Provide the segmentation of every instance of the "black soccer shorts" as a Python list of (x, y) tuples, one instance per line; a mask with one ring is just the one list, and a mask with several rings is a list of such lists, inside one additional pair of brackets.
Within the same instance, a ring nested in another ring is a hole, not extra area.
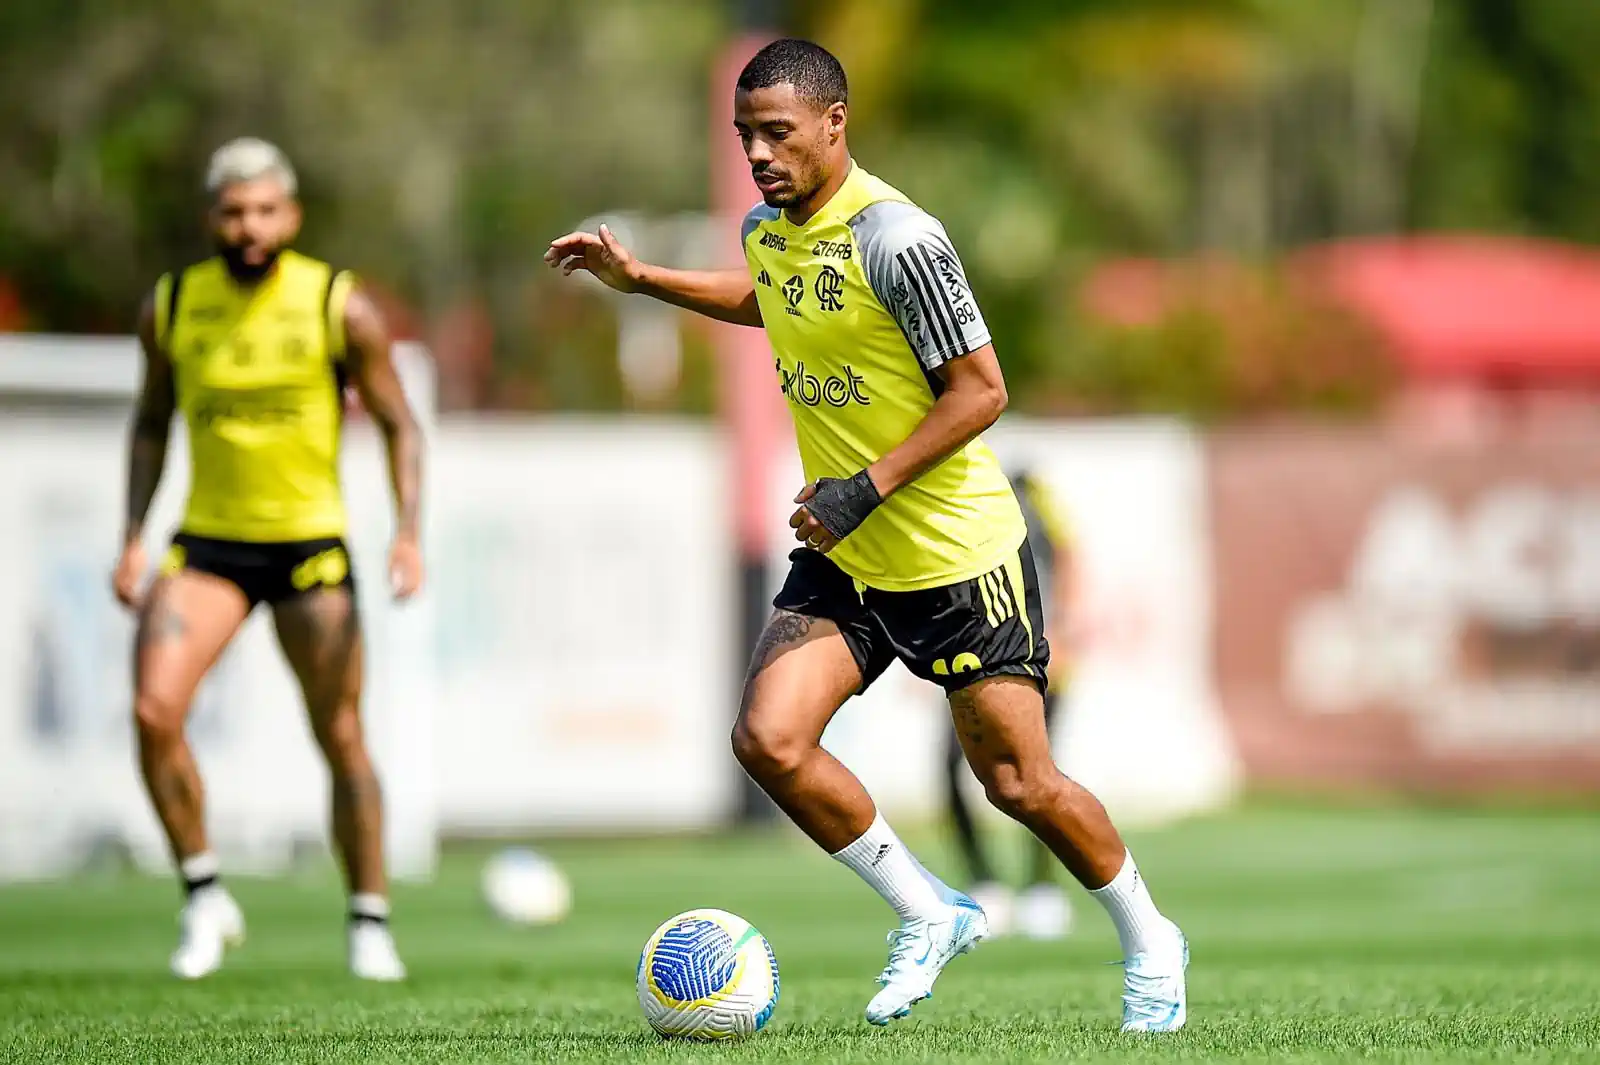
[(961, 583), (916, 591), (892, 592), (870, 588), (858, 589), (854, 580), (823, 554), (803, 547), (790, 553), (791, 569), (773, 604), (776, 609), (831, 621), (839, 627), (862, 673), (862, 692), (898, 658), (916, 675), (953, 692), (991, 676), (1014, 675), (1030, 678), (1043, 690), (1048, 682), (1049, 646), (1045, 639), (1042, 603), (1032, 553), (1025, 542), (1004, 564), (989, 572)]
[(182, 532), (175, 534), (160, 569), (165, 577), (187, 570), (213, 575), (236, 585), (244, 594), (252, 608), (261, 603), (276, 604), (321, 588), (354, 588), (354, 576), (347, 547), (342, 539), (336, 537), (271, 543), (260, 543), (210, 538)]

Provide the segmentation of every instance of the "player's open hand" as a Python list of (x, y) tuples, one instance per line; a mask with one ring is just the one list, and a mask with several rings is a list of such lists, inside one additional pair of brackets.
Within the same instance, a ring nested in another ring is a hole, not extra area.
[(804, 488), (794, 497), (794, 502), (801, 505), (790, 518), (790, 527), (795, 530), (795, 539), (809, 547), (824, 553), (831, 551), (839, 542), (803, 504), (817, 494), (817, 483), (811, 483)]
[(413, 537), (399, 536), (392, 543), (388, 560), (388, 573), (391, 591), (396, 600), (405, 601), (416, 595), (423, 585), (424, 577), (424, 567), (420, 545)]
[(552, 242), (544, 257), (546, 263), (568, 275), (580, 269), (586, 270), (615, 290), (626, 293), (635, 291), (638, 287), (640, 264), (603, 223), (596, 233), (576, 232), (565, 235)]
[(142, 605), (147, 557), (142, 542), (137, 539), (125, 544), (114, 571), (112, 583), (115, 596), (121, 605), (136, 611)]

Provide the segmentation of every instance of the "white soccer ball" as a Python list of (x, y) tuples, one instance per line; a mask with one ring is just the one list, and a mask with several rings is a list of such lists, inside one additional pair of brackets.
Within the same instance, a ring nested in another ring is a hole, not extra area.
[(722, 1040), (752, 1035), (770, 1020), (779, 998), (778, 964), (769, 943), (752, 925), (736, 915), (718, 909), (699, 909), (680, 914), (663, 923), (648, 939), (641, 954), (636, 979), (639, 1002), (650, 1025), (661, 1035), (700, 1040)]
[(567, 879), (558, 866), (543, 856), (527, 849), (513, 848), (496, 853), (487, 863), (482, 873), (482, 887), (485, 899), (491, 910), (502, 919), (517, 924), (543, 925), (558, 922), (566, 916), (571, 906), (571, 890)]

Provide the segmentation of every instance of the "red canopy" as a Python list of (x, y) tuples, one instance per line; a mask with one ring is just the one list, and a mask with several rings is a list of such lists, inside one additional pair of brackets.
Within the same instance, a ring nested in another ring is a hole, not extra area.
[(1378, 239), (1341, 242), (1302, 251), (1293, 261), (1293, 268), (1319, 288), (1362, 314), (1386, 336), (1398, 357), (1414, 375), (1485, 378), (1523, 383), (1600, 379), (1600, 254), (1583, 248), (1530, 240), (1468, 236)]
[[(1313, 292), (1330, 297), (1358, 313), (1382, 333), (1396, 357), (1413, 377), (1470, 379), (1519, 384), (1600, 382), (1600, 253), (1585, 248), (1535, 240), (1481, 236), (1424, 236), (1349, 240), (1307, 248), (1289, 257), (1289, 273)], [(1178, 263), (1126, 260), (1104, 264), (1089, 280), (1081, 294), (1091, 311), (1124, 324), (1145, 324), (1183, 302), (1206, 301), (1239, 282), (1240, 272), (1224, 259)]]

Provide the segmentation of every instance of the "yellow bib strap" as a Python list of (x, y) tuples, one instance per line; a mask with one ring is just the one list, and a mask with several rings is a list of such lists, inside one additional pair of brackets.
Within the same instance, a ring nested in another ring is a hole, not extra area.
[(352, 271), (330, 268), (328, 284), (324, 297), (324, 319), (329, 357), (335, 362), (342, 361), (346, 354), (347, 343), (344, 323), (346, 304), (356, 285), (356, 278)]
[(174, 273), (164, 274), (157, 281), (154, 292), (155, 335), (158, 346), (164, 350), (168, 349), (172, 327), (177, 317), (177, 307), (184, 271), (180, 270)]

